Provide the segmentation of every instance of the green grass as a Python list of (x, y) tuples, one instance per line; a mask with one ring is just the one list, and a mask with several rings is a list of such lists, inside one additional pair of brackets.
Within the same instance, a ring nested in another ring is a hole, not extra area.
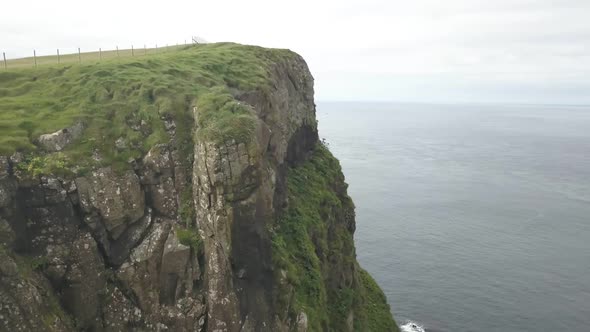
[[(185, 46), (183, 45), (179, 46), (177, 45), (165, 47), (153, 48), (144, 48), (143, 45), (138, 48), (137, 46), (133, 49), (106, 50), (90, 52), (73, 53), (65, 54), (60, 49), (60, 55), (58, 60), (57, 51), (50, 55), (45, 55), (37, 54), (36, 61), (37, 67), (45, 66), (49, 66), (61, 64), (75, 64), (80, 63), (87, 64), (116, 59), (123, 59), (133, 57), (137, 57), (148, 56), (175, 51)], [(35, 59), (32, 55), (31, 57), (12, 59), (7, 59), (6, 65), (8, 70), (23, 68), (31, 68), (35, 67)], [(0, 65), (0, 70), (4, 70), (4, 61)]]
[[(289, 51), (226, 43), (177, 47), (170, 51), (139, 57), (103, 58), (102, 62), (45, 66), (34, 69), (17, 69), (0, 72), (0, 155), (8, 155), (18, 151), (34, 155), (43, 154), (35, 144), (35, 138), (42, 134), (56, 131), (82, 120), (87, 126), (82, 139), (63, 150), (63, 163), (76, 166), (71, 171), (78, 173), (93, 167), (112, 165), (117, 169), (127, 169), (128, 159), (141, 157), (155, 144), (169, 142), (162, 118), (174, 119), (177, 125), (178, 148), (192, 152), (194, 126), (193, 108), (197, 107), (200, 138), (219, 144), (232, 140), (250, 143), (255, 124), (255, 116), (249, 107), (236, 101), (231, 93), (269, 90), (272, 66), (278, 61), (295, 56)], [(115, 149), (115, 141), (122, 137), (128, 143), (124, 152)], [(94, 150), (103, 158), (100, 162), (91, 158)]]
[(69, 165), (66, 161), (64, 154), (59, 152), (57, 153), (37, 156), (29, 155), (22, 162), (17, 165), (17, 171), (35, 177), (44, 174), (53, 174), (61, 176), (67, 176), (71, 174), (71, 167), (74, 165)]
[(177, 228), (176, 232), (179, 242), (184, 245), (192, 248), (196, 252), (200, 252), (203, 248), (203, 244), (200, 236), (195, 228)]
[[(322, 212), (330, 210), (329, 204), (340, 204), (334, 192), (330, 190), (330, 182), (334, 180), (335, 176), (334, 172), (338, 172), (340, 165), (330, 165), (335, 161), (326, 149), (319, 146), (310, 160), (303, 165), (289, 170), (287, 181), (289, 203), (289, 207), (276, 226), (272, 239), (273, 251), (273, 265), (287, 272), (287, 279), (294, 288), (294, 302), (291, 306), (291, 316), (295, 318), (299, 311), (304, 311), (308, 316), (310, 331), (324, 331), (330, 324), (328, 313), (328, 295), (323, 280), (321, 262), (316, 254), (311, 235), (314, 231), (321, 233), (325, 233), (326, 224), (322, 217)], [(291, 300), (286, 290), (279, 290), (280, 297), (278, 306), (283, 308), (288, 307)]]
[(196, 226), (194, 222), (196, 218), (196, 213), (193, 204), (193, 192), (191, 186), (186, 186), (182, 191), (180, 195), (180, 202), (179, 213), (180, 219), (186, 228), (188, 228)]
[[(347, 317), (352, 310), (355, 314), (354, 327), (356, 331), (398, 331), (384, 295), (375, 282), (356, 262), (352, 235), (338, 215), (343, 211), (353, 209), (353, 203), (346, 193), (346, 187), (339, 163), (322, 144), (318, 144), (311, 158), (302, 165), (289, 170), (287, 180), (289, 206), (272, 231), (273, 264), (276, 268), (276, 278), (280, 279), (281, 270), (286, 271), (288, 283), (294, 287), (292, 295), (287, 285), (277, 290), (279, 296), (276, 304), (282, 314), (289, 306), (288, 316), (293, 320), (300, 311), (304, 311), (308, 316), (310, 331), (347, 331)], [(345, 268), (345, 264), (355, 266), (355, 283), (349, 287), (338, 288), (330, 285), (329, 276), (340, 273), (325, 260), (336, 261), (336, 267)], [(317, 253), (325, 253), (323, 257)]]
[(373, 332), (388, 331), (395, 332), (400, 330), (392, 317), (390, 307), (387, 303), (387, 300), (383, 292), (369, 273), (360, 268), (359, 274), (361, 285), (358, 296), (362, 298), (362, 304), (358, 306), (357, 316), (358, 320), (355, 324), (355, 331), (361, 331)]

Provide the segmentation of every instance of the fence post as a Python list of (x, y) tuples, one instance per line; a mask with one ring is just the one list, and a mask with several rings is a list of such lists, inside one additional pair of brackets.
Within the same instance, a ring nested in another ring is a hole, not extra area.
[(131, 48), (132, 50), (132, 56), (134, 56), (134, 49), (133, 44)]
[(57, 63), (60, 64), (60, 56), (59, 49), (57, 49)]
[(34, 50), (34, 63), (35, 69), (37, 67), (36, 52), (36, 50)]
[(79, 60), (80, 65), (81, 63), (81, 53), (80, 48), (78, 48)]
[(116, 49), (117, 57), (119, 57), (119, 51), (118, 46), (117, 44)]
[(147, 53), (146, 45), (144, 43), (144, 55), (148, 54)]
[(187, 45), (186, 38), (184, 41), (184, 45), (186, 46)]
[(103, 60), (102, 59), (102, 55), (101, 48), (99, 48), (99, 61)]
[(5, 52), (3, 52), (4, 66), (5, 70), (7, 70), (7, 63), (6, 59)]

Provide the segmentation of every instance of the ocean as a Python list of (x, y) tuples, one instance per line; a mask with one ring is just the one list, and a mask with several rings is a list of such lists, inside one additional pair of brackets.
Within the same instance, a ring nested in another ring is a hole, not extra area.
[(449, 105), (343, 102), (317, 102), (320, 135), (341, 163), (357, 213), (356, 247), (359, 263), (374, 276), (386, 295), (396, 319), (409, 332), (411, 321), (429, 332), (487, 331), (590, 331), (590, 107), (574, 106), (496, 105), (461, 104)]

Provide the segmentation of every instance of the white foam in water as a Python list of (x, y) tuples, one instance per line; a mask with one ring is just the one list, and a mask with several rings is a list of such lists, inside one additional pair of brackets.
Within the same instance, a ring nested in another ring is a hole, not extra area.
[(401, 327), (400, 328), (402, 332), (425, 332), (425, 330), (422, 326), (415, 322), (411, 321), (407, 321), (405, 324), (401, 325)]

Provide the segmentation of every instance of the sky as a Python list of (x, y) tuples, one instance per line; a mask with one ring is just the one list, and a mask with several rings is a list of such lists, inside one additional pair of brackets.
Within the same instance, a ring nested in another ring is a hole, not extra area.
[(0, 50), (10, 58), (32, 55), (33, 49), (39, 54), (54, 54), (58, 47), (62, 53), (75, 52), (79, 46), (84, 51), (122, 47), (183, 43), (195, 35), (211, 42), (224, 41), (292, 49), (305, 58), (314, 76), (317, 100), (350, 100), (365, 101), (515, 103), (590, 104), (590, 0), (337, 0), (299, 0), (295, 1), (265, 0), (233, 1), (224, 0), (112, 1), (29, 0), (5, 2), (0, 9)]

